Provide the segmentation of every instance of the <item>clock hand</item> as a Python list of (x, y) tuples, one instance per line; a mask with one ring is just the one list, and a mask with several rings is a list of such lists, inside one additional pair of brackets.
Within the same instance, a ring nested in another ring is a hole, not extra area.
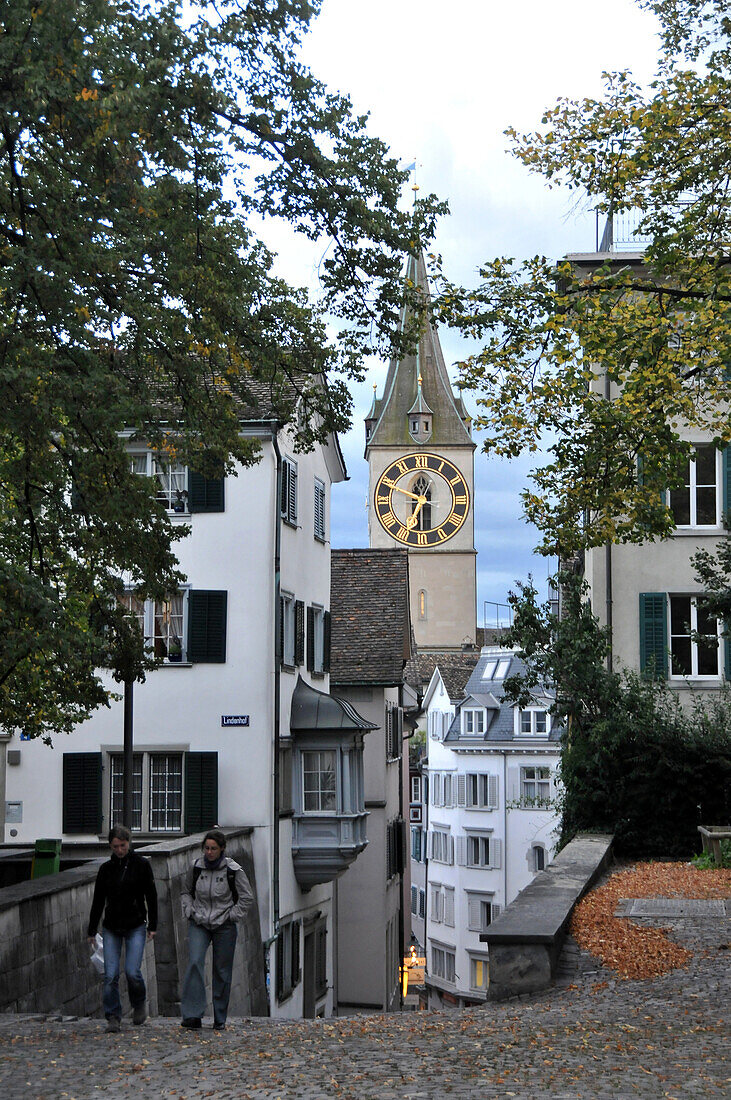
[(393, 491), (397, 491), (415, 500), (421, 500), (421, 497), (419, 495), (401, 488), (398, 486), (393, 486)]
[(410, 517), (407, 518), (406, 525), (407, 530), (413, 529), (417, 522), (419, 513), (421, 509), (426, 502), (426, 497), (422, 495), (418, 497), (418, 503)]

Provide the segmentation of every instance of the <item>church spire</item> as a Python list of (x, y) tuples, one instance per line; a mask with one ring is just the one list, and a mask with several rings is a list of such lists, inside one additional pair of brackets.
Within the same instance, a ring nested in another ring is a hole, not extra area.
[[(428, 318), (424, 320), (416, 349), (400, 359), (391, 359), (382, 398), (375, 397), (366, 421), (366, 450), (376, 446), (397, 447), (430, 442), (435, 445), (475, 447), (469, 432), (469, 419), (461, 398), (453, 393), (443, 356), (436, 327)], [(429, 302), (429, 287), (424, 257), (421, 253), (418, 258), (409, 256), (405, 278), (415, 285)], [(401, 322), (402, 332), (410, 318), (405, 310)]]

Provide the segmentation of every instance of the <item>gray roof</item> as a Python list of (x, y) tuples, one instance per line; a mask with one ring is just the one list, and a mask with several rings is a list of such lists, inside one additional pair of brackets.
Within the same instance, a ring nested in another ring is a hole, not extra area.
[[(465, 688), (465, 697), (458, 705), (455, 717), (445, 740), (452, 743), (464, 740), (474, 741), (475, 737), (465, 738), (461, 732), (460, 712), (463, 707), (472, 705), (485, 708), (487, 713), (486, 732), (479, 740), (486, 742), (502, 742), (515, 740), (514, 721), (515, 704), (504, 699), (504, 679), (523, 674), (527, 671), (527, 664), (510, 649), (493, 646), (483, 648)], [(541, 685), (533, 692), (536, 704), (544, 703), (547, 710), (555, 698), (555, 692), (546, 685)], [(548, 742), (560, 741), (561, 728), (553, 725), (547, 737)], [(509, 664), (500, 679), (495, 678), (501, 659)], [(539, 741), (539, 737), (531, 737), (532, 742)], [(486, 670), (492, 674), (485, 677)]]
[(302, 731), (371, 730), (379, 727), (375, 724), (362, 717), (349, 702), (316, 690), (299, 677), (292, 697), (290, 726), (291, 732)]
[[(432, 415), (433, 423), (429, 442), (431, 446), (463, 446), (476, 449), (468, 428), (468, 416), (461, 397), (453, 393), (443, 356), (436, 327), (430, 322), (425, 322), (416, 350), (400, 360), (394, 358), (390, 362), (382, 398), (374, 397), (373, 405), (366, 420), (372, 426), (366, 450), (374, 446), (400, 446), (413, 448), (416, 442), (409, 432), (408, 414), (420, 397)], [(428, 303), (429, 287), (424, 257), (421, 253), (418, 258), (410, 257), (405, 278), (418, 287)]]
[(368, 685), (391, 686), (403, 683), (405, 664), (412, 654), (408, 567), (408, 551), (399, 549), (351, 549), (331, 551), (331, 651), (330, 682), (334, 685)]

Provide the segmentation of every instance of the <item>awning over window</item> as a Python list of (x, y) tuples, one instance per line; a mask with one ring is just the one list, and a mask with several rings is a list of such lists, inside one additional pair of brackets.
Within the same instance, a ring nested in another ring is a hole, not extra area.
[(377, 729), (378, 725), (362, 717), (349, 702), (319, 691), (305, 683), (300, 676), (298, 680), (292, 697), (290, 727), (292, 733), (310, 731), (360, 730), (365, 731)]

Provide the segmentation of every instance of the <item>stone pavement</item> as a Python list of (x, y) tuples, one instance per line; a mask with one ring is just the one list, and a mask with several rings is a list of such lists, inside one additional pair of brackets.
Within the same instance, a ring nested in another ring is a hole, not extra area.
[(729, 1029), (731, 931), (727, 913), (688, 910), (632, 919), (669, 928), (672, 936), (695, 952), (688, 967), (649, 981), (620, 981), (569, 940), (562, 956), (557, 985), (547, 994), (461, 1012), (354, 1016), (330, 1020), (283, 1022), (261, 1019), (233, 1020), (226, 1032), (180, 1030), (177, 1020), (156, 1019), (137, 1029), (125, 1020), (120, 1035), (106, 1035), (100, 1020), (0, 1015), (0, 1096), (5, 1100), (64, 1100), (215, 1097), (219, 1100), (398, 1100), (511, 1097), (528, 1098), (685, 1098), (731, 1096), (730, 1034)]

